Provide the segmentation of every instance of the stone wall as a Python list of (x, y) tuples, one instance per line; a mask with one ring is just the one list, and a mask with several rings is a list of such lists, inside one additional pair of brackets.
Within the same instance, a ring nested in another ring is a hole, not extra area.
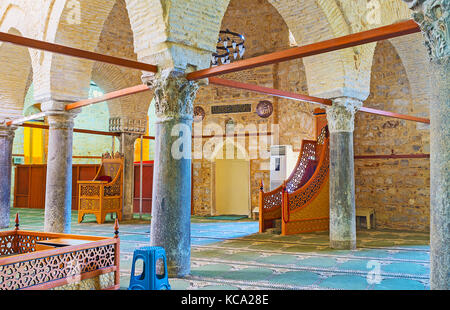
[[(355, 159), (356, 208), (366, 207), (375, 208), (377, 228), (429, 231), (430, 185), (430, 159), (411, 159)], [(430, 143), (429, 126), (409, 121), (378, 116), (359, 112), (356, 117), (354, 137), (355, 155), (388, 155), (392, 153), (399, 155), (412, 154), (430, 154)], [(364, 106), (377, 109), (412, 115), (421, 115), (425, 117), (430, 117), (423, 110), (423, 105), (415, 105), (410, 84), (401, 59), (392, 45), (388, 41), (379, 42), (376, 48), (372, 71), (371, 93), (368, 99), (364, 102)]]
[[(213, 123), (218, 124), (223, 134), (227, 133), (225, 123), (231, 119), (238, 126), (247, 126), (248, 132), (253, 132), (252, 128), (257, 130), (261, 126), (260, 132), (272, 131), (272, 124), (279, 125), (279, 144), (288, 144), (298, 151), (301, 146), (302, 139), (308, 139), (313, 137), (313, 107), (306, 103), (286, 100), (251, 92), (209, 85), (200, 89), (196, 99), (196, 106), (200, 106), (206, 111), (206, 116), (203, 122), (203, 128)], [(238, 1), (232, 0), (224, 17), (221, 29), (226, 29), (243, 34), (246, 38), (246, 58), (286, 49), (290, 47), (289, 30), (281, 17), (271, 5), (264, 1), (258, 1), (257, 5), (251, 0)], [(306, 94), (308, 92), (304, 67), (301, 59), (281, 64), (266, 66), (223, 76), (223, 78), (274, 88)], [(213, 200), (213, 165), (208, 158), (214, 145), (208, 139), (203, 139), (201, 145), (206, 150), (202, 159), (193, 159), (193, 205), (195, 215), (211, 215)], [(269, 190), (269, 158), (258, 155), (256, 159), (252, 154), (259, 151), (252, 146), (256, 144), (261, 145), (261, 140), (253, 138), (235, 138), (235, 144), (238, 144), (250, 154), (250, 174), (251, 206), (252, 210), (258, 206), (259, 181), (264, 180), (265, 190)], [(228, 114), (211, 114), (211, 105), (251, 104), (252, 108), (250, 113)], [(256, 113), (256, 105), (263, 100), (271, 101), (274, 107), (274, 113), (268, 118), (260, 118)], [(271, 140), (270, 136), (264, 143), (271, 145)], [(261, 149), (269, 150), (267, 145)]]

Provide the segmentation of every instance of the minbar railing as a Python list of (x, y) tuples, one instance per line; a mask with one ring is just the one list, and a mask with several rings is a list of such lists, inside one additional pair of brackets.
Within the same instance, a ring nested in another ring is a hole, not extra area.
[(292, 173), (286, 181), (279, 187), (265, 194), (262, 180), (260, 184), (259, 203), (259, 232), (263, 233), (269, 228), (274, 228), (276, 219), (281, 221), (281, 234), (286, 235), (307, 232), (328, 230), (329, 226), (329, 142), (328, 127), (324, 126), (317, 140), (318, 141), (303, 140), (302, 147), (297, 163)]
[[(57, 288), (62, 289), (72, 286), (83, 287), (83, 283), (91, 288), (97, 289), (116, 290), (120, 288), (120, 243), (117, 219), (114, 228), (114, 237), (110, 238), (28, 231), (19, 230), (18, 216), (16, 216), (16, 226), (15, 230), (0, 232), (0, 290), (44, 290)], [(75, 240), (74, 245), (58, 247), (41, 246), (39, 242), (52, 239)], [(94, 288), (91, 283), (95, 283)]]

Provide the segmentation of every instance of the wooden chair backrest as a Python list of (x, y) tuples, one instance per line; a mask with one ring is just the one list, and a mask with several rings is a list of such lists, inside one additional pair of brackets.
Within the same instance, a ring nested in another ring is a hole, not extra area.
[(116, 153), (112, 155), (108, 153), (103, 154), (102, 156), (102, 160), (101, 167), (98, 174), (96, 178), (100, 176), (109, 176), (114, 180), (118, 173), (120, 173), (123, 169), (124, 161), (124, 157), (121, 153), (117, 152)]

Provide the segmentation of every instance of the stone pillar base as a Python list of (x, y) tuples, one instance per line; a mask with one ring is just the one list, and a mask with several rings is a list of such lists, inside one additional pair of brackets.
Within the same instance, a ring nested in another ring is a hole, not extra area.
[(330, 247), (334, 249), (349, 250), (355, 250), (356, 248), (356, 240), (346, 240), (344, 241), (330, 240)]

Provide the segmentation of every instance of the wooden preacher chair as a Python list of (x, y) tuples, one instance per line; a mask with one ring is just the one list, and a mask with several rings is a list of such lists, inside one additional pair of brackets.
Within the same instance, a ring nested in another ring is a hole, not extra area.
[(92, 181), (78, 181), (79, 189), (78, 223), (81, 223), (85, 214), (95, 214), (98, 224), (103, 224), (105, 220), (106, 214), (115, 212), (120, 222), (122, 218), (123, 184), (123, 178), (124, 156), (118, 152), (112, 155), (108, 153), (103, 154), (101, 166), (94, 180)]

